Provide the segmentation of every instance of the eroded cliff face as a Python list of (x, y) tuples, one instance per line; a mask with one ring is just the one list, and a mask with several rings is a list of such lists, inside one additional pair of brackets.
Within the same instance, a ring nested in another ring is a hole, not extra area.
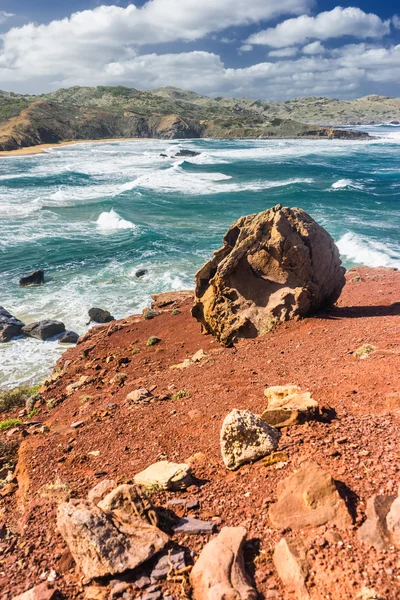
[(300, 316), (304, 316), (322, 307), (333, 305), (339, 297), (345, 282), (345, 270), (341, 265), (338, 250), (328, 232), (311, 218), (306, 212), (298, 208), (290, 209), (278, 205), (273, 208), (255, 215), (244, 216), (231, 226), (223, 239), (223, 247), (216, 251), (213, 258), (196, 273), (196, 303), (193, 309), (193, 315), (202, 325), (205, 331), (212, 334), (224, 345), (230, 345), (239, 337), (255, 337), (269, 331), (278, 323)]
[(350, 130), (342, 131), (306, 125), (295, 121), (276, 119), (268, 123), (260, 116), (238, 115), (215, 119), (203, 119), (184, 114), (156, 112), (149, 114), (138, 113), (128, 107), (118, 106), (78, 106), (60, 103), (42, 99), (31, 104), (17, 115), (0, 124), (0, 151), (9, 151), (41, 144), (72, 140), (92, 139), (123, 138), (194, 139), (202, 137), (225, 138), (292, 138), (301, 137), (320, 138), (368, 138), (367, 134)]

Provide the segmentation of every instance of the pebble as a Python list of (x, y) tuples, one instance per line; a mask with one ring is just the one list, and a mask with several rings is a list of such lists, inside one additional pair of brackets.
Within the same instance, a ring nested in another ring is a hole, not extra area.
[(77, 421), (70, 424), (70, 426), (71, 428), (76, 429), (81, 427), (84, 423), (83, 421)]

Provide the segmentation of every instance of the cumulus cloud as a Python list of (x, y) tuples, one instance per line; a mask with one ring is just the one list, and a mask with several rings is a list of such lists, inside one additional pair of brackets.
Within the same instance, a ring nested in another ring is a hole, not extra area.
[(392, 23), (393, 25), (396, 29), (400, 29), (400, 16), (396, 15), (395, 14), (392, 18)]
[(302, 51), (304, 54), (311, 55), (321, 54), (325, 51), (325, 47), (321, 43), (320, 41), (316, 41), (310, 43), (303, 47)]
[(346, 36), (351, 36), (361, 39), (380, 38), (390, 32), (390, 20), (383, 21), (380, 17), (372, 13), (367, 13), (356, 7), (343, 8), (337, 7), (332, 10), (323, 12), (314, 17), (304, 15), (286, 20), (274, 27), (264, 30), (252, 35), (248, 38), (247, 43), (253, 44), (266, 45), (277, 48), (288, 46), (298, 43), (305, 43), (311, 39), (324, 40)]
[(268, 56), (273, 57), (277, 57), (282, 58), (287, 57), (291, 57), (295, 56), (298, 52), (298, 48), (296, 47), (285, 47), (287, 48), (282, 48), (277, 50), (273, 50), (269, 51)]
[(253, 46), (249, 44), (243, 44), (239, 49), (240, 52), (248, 52), (253, 50)]

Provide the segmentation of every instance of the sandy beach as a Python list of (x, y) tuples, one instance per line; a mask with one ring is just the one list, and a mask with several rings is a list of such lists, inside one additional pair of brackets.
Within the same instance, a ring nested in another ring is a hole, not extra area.
[(153, 140), (153, 138), (108, 138), (106, 139), (93, 139), (75, 140), (56, 143), (48, 144), (42, 144), (18, 149), (10, 151), (0, 151), (0, 157), (17, 156), (26, 156), (44, 153), (46, 149), (85, 143), (99, 143), (116, 142)]

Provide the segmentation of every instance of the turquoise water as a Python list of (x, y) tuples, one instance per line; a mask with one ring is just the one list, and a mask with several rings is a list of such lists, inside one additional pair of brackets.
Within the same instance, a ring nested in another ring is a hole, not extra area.
[[(41, 155), (0, 159), (0, 268), (2, 284), (0, 304), (26, 322), (47, 318), (62, 319), (67, 327), (81, 334), (86, 331), (87, 311), (92, 305), (107, 308), (118, 318), (137, 312), (147, 305), (153, 292), (193, 287), (194, 273), (221, 243), (221, 237), (231, 223), (242, 215), (260, 211), (279, 203), (304, 208), (331, 233), (337, 242), (346, 266), (357, 264), (400, 266), (399, 237), (400, 213), (400, 128), (380, 127), (369, 131), (382, 137), (368, 142), (288, 140), (280, 141), (154, 141), (84, 144), (55, 149)], [(47, 374), (62, 350), (56, 342), (40, 342), (26, 339), (0, 345), (0, 386), (13, 385), (20, 381), (39, 380)], [(49, 281), (40, 288), (18, 288), (18, 278), (36, 268), (44, 268)], [(173, 157), (180, 148), (197, 150), (200, 156), (184, 160)], [(150, 272), (143, 279), (135, 278), (135, 271), (144, 267)]]

